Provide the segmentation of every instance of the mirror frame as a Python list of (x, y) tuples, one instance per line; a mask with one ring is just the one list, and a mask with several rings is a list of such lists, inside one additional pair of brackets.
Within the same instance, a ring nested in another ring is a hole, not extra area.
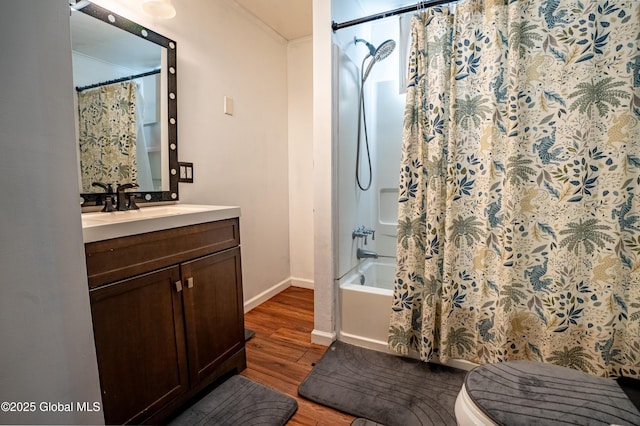
[[(73, 8), (108, 24), (166, 48), (167, 56), (167, 69), (162, 71), (166, 73), (168, 91), (166, 95), (168, 114), (166, 118), (168, 133), (169, 181), (169, 191), (137, 191), (126, 192), (137, 195), (136, 201), (141, 203), (169, 201), (175, 201), (179, 200), (178, 187), (179, 176), (178, 171), (177, 108), (177, 47), (176, 42), (166, 37), (140, 25), (130, 20), (92, 3), (87, 2), (84, 7)], [(105, 193), (81, 193), (80, 196), (83, 200), (81, 207), (101, 206), (105, 198)]]

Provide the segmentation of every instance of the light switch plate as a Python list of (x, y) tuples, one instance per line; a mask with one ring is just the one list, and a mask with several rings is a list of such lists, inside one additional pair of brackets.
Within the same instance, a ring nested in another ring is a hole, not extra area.
[(187, 162), (179, 162), (179, 171), (178, 182), (189, 183), (193, 183), (193, 163)]
[(234, 112), (234, 107), (233, 98), (226, 96), (224, 96), (224, 113), (227, 115), (233, 116)]

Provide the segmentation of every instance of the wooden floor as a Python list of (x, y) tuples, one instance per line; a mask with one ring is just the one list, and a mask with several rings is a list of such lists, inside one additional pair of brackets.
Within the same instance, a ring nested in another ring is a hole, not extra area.
[(313, 363), (320, 359), (327, 347), (311, 344), (311, 333), (313, 329), (313, 290), (291, 287), (245, 314), (245, 327), (256, 332), (255, 336), (247, 342), (246, 348), (247, 356), (247, 368), (242, 375), (282, 392), (296, 399), (298, 403), (298, 411), (287, 424), (293, 426), (301, 425), (348, 426), (353, 421), (354, 417), (311, 402), (297, 395), (297, 387), (311, 370)]

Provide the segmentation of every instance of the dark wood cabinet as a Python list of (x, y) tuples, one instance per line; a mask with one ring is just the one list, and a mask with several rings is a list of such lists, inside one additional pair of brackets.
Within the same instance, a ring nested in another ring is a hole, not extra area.
[(189, 389), (189, 380), (187, 368), (182, 299), (173, 284), (180, 279), (178, 267), (171, 267), (101, 287), (90, 293), (96, 347), (99, 369), (105, 418), (109, 424), (136, 423), (143, 417), (147, 411), (155, 411)]
[(240, 250), (237, 248), (181, 264), (182, 275), (189, 291), (185, 291), (184, 298), (185, 317), (189, 351), (190, 379), (196, 382), (210, 375), (220, 363), (231, 354), (237, 352), (244, 343), (242, 295), (238, 293), (236, 278), (240, 273)]
[(225, 220), (85, 244), (89, 277), (91, 309), (106, 424), (122, 424), (159, 423), (168, 418), (194, 395), (224, 375), (245, 368), (243, 305), (238, 219)]

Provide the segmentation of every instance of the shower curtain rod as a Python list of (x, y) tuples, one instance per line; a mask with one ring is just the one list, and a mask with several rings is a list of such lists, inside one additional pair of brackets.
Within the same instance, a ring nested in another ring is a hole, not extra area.
[(103, 86), (122, 82), (127, 81), (160, 73), (162, 69), (156, 69), (154, 70), (138, 74), (107, 81), (102, 82), (80, 87), (76, 87), (76, 91), (79, 92), (90, 89)]
[(334, 32), (341, 29), (360, 24), (397, 15), (398, 15), (413, 11), (417, 11), (424, 8), (441, 5), (449, 3), (453, 3), (456, 1), (448, 0), (429, 0), (425, 1), (421, 1), (413, 5), (403, 7), (385, 12), (380, 13), (340, 23), (332, 22), (332, 28)]

